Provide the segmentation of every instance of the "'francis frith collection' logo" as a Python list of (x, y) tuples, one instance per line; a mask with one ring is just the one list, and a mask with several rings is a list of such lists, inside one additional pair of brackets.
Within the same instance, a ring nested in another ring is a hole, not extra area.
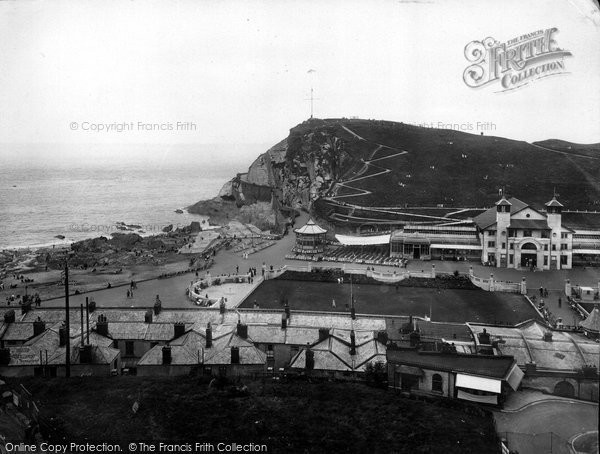
[(499, 81), (503, 91), (511, 90), (522, 87), (532, 81), (546, 77), (566, 73), (564, 58), (572, 55), (571, 53), (558, 47), (554, 37), (558, 30), (557, 28), (551, 28), (526, 34), (502, 43), (490, 37), (480, 41), (473, 41), (465, 46), (464, 55), (471, 64), (465, 70), (463, 74), (464, 81), (469, 87), (478, 88)]

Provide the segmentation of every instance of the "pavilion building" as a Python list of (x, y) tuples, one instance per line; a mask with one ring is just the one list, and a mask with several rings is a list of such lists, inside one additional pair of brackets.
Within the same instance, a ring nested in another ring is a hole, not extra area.
[(326, 236), (327, 230), (322, 228), (311, 219), (303, 227), (293, 230), (296, 234), (296, 241), (295, 246), (292, 250), (296, 253), (303, 254), (314, 254), (323, 253), (326, 245)]

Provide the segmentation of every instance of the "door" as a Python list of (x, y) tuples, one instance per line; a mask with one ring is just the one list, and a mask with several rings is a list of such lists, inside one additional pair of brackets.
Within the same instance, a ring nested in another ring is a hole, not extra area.
[(419, 245), (415, 245), (413, 249), (413, 258), (416, 259), (420, 259), (420, 247)]

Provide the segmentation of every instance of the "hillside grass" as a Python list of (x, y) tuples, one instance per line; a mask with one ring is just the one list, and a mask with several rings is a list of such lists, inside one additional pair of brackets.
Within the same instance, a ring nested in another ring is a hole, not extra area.
[[(560, 194), (560, 199), (567, 209), (597, 209), (600, 198), (600, 160), (586, 159), (575, 154), (599, 156), (598, 145), (579, 145), (561, 141), (545, 141), (538, 144), (563, 151), (572, 151), (572, 156), (541, 149), (525, 142), (490, 136), (484, 136), (449, 130), (424, 128), (398, 123), (364, 120), (329, 119), (320, 123), (316, 120), (291, 131), (296, 135), (325, 126), (345, 140), (345, 153), (352, 158), (345, 166), (342, 181), (349, 178), (362, 167), (361, 158), (368, 159), (372, 151), (380, 144), (408, 151), (406, 155), (376, 162), (377, 166), (389, 167), (393, 171), (375, 178), (362, 180), (351, 185), (374, 193), (342, 199), (348, 203), (369, 206), (434, 206), (441, 203), (450, 206), (491, 206), (497, 201), (499, 188), (505, 188), (506, 193), (538, 206), (550, 200), (555, 190)], [(343, 129), (342, 124), (365, 139), (360, 141)], [(349, 192), (343, 189), (340, 194)]]
[[(392, 391), (367, 387), (363, 384), (295, 381), (287, 383), (270, 380), (245, 382), (249, 390), (248, 396), (238, 397), (226, 390), (209, 389), (206, 380), (189, 377), (165, 378), (122, 377), (100, 378), (89, 377), (65, 379), (27, 379), (24, 383), (38, 401), (44, 421), (53, 427), (51, 442), (117, 442), (124, 446), (131, 442), (186, 442), (265, 443), (270, 453), (390, 453), (498, 453), (498, 443), (491, 414), (479, 408), (465, 405), (457, 401), (433, 404), (409, 400)], [(139, 411), (135, 415), (131, 409), (135, 401), (139, 401)]]

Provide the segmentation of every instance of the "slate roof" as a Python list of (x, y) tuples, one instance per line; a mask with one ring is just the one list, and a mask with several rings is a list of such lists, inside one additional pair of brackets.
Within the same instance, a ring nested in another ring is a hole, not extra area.
[(393, 350), (387, 349), (387, 356), (388, 364), (403, 364), (435, 370), (462, 373), (502, 379), (506, 378), (516, 360), (511, 356), (491, 356), (433, 353), (419, 352), (413, 349), (407, 350)]
[(600, 212), (574, 212), (562, 211), (561, 220), (562, 225), (574, 230), (593, 230), (597, 231), (600, 230)]
[[(487, 210), (473, 219), (474, 223), (481, 229), (483, 230), (495, 224), (496, 222), (496, 206)], [(524, 202), (518, 199), (514, 198), (510, 198), (508, 201), (511, 205), (510, 211), (511, 215), (529, 206)]]
[(600, 310), (596, 306), (584, 321), (580, 322), (580, 326), (591, 332), (596, 333), (600, 332)]
[(510, 223), (509, 228), (514, 229), (540, 230), (552, 230), (548, 225), (546, 220), (524, 219), (511, 219)]
[(17, 322), (8, 324), (5, 332), (2, 338), (3, 341), (21, 341), (23, 342), (33, 337), (34, 334), (33, 323), (28, 323)]
[[(350, 332), (344, 333), (335, 330), (334, 334), (310, 347), (314, 354), (314, 370), (352, 371), (354, 366), (354, 370), (359, 371), (364, 371), (368, 363), (380, 361), (386, 364), (386, 347), (375, 339), (373, 333), (355, 333), (356, 342), (355, 355), (350, 355)], [(289, 364), (291, 368), (305, 369), (306, 360), (306, 348), (302, 348)], [(338, 337), (341, 333), (342, 337)]]
[[(475, 334), (482, 332), (485, 327), (492, 341), (499, 341), (498, 348), (502, 354), (514, 356), (518, 364), (523, 367), (529, 362), (535, 362), (538, 368), (573, 371), (579, 369), (586, 364), (594, 364), (600, 367), (600, 345), (584, 336), (573, 333), (550, 330), (537, 321), (527, 321), (512, 327), (489, 326), (468, 324)], [(544, 333), (551, 331), (552, 341), (544, 341)]]

